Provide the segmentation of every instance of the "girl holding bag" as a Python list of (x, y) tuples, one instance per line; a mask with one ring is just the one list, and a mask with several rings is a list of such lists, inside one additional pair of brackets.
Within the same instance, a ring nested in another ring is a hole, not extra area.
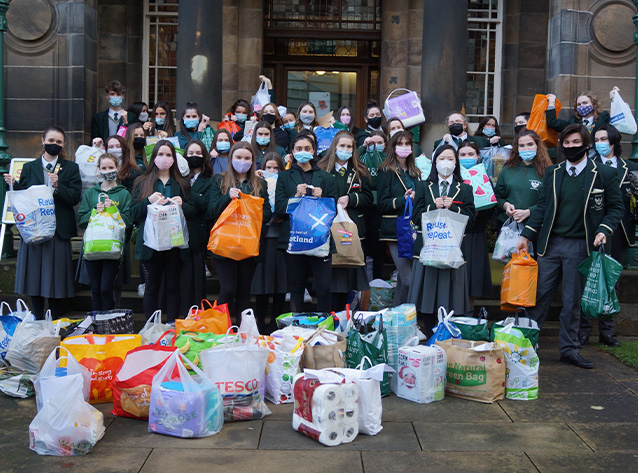
[[(78, 226), (83, 229), (87, 229), (91, 216), (92, 210), (96, 209), (98, 213), (111, 206), (115, 206), (128, 230), (132, 225), (130, 214), (131, 195), (125, 187), (118, 183), (118, 160), (114, 155), (107, 153), (98, 157), (98, 168), (102, 182), (98, 183), (92, 188), (87, 189), (82, 199), (78, 212)], [(92, 310), (99, 311), (115, 309), (114, 290), (115, 283), (122, 259), (117, 260), (106, 259), (94, 260), (86, 260), (86, 256), (84, 256), (90, 283), (91, 290)]]
[[(364, 210), (373, 203), (373, 198), (370, 179), (367, 167), (358, 157), (356, 151), (356, 142), (354, 137), (349, 131), (340, 131), (335, 136), (325, 156), (318, 166), (334, 177), (338, 194), (337, 205), (343, 206), (351, 220), (357, 225), (359, 236), (363, 243), (365, 236), (365, 224), (363, 216)], [(354, 268), (332, 268), (332, 308), (336, 311), (344, 310), (346, 304), (348, 293), (353, 290), (360, 291), (369, 291), (369, 283), (365, 266)]]
[(417, 312), (424, 323), (425, 333), (429, 334), (436, 323), (436, 315), (439, 307), (443, 306), (448, 311), (453, 310), (457, 314), (464, 314), (470, 310), (466, 271), (465, 265), (461, 265), (458, 269), (442, 269), (430, 266), (424, 266), (418, 259), (423, 243), (423, 239), (421, 226), (423, 213), (443, 208), (469, 216), (468, 227), (474, 223), (475, 213), (472, 186), (463, 183), (460, 173), (460, 164), (456, 150), (450, 144), (438, 147), (433, 157), (433, 163), (429, 177), (424, 181), (417, 182), (414, 201), (413, 223), (419, 228), (414, 248), (415, 261), (412, 270), (412, 278), (407, 301), (416, 305)]
[[(216, 174), (213, 178), (209, 211), (213, 221), (217, 220), (233, 199), (241, 198), (240, 193), (263, 198), (262, 233), (261, 243), (263, 252), (264, 235), (267, 228), (266, 223), (270, 221), (272, 212), (268, 194), (267, 183), (257, 175), (255, 156), (250, 144), (246, 142), (238, 142), (230, 149), (228, 170), (221, 174)], [(250, 257), (239, 261), (214, 255), (216, 268), (220, 284), (220, 291), (219, 300), (221, 304), (228, 303), (230, 313), (237, 317), (242, 311), (250, 307), (251, 285), (256, 267), (257, 257)]]
[(44, 299), (49, 298), (49, 307), (54, 318), (59, 318), (61, 299), (74, 296), (74, 271), (72, 260), (71, 238), (77, 235), (76, 221), (73, 207), (80, 202), (82, 185), (78, 164), (68, 161), (64, 152), (65, 134), (61, 128), (53, 126), (46, 129), (42, 137), (43, 153), (41, 157), (25, 164), (22, 169), (19, 181), (15, 181), (10, 174), (4, 174), (5, 182), (13, 185), (14, 190), (22, 190), (37, 185), (47, 185), (53, 187), (53, 198), (55, 207), (56, 225), (55, 235), (52, 239), (41, 243), (27, 245), (21, 238), (16, 265), (15, 293), (30, 295), (32, 302), (32, 310), (37, 319), (44, 319)]
[(148, 319), (159, 306), (159, 294), (161, 283), (165, 280), (166, 305), (168, 321), (174, 321), (179, 314), (180, 302), (180, 282), (182, 263), (186, 250), (175, 248), (165, 251), (156, 251), (145, 245), (144, 231), (147, 214), (147, 206), (151, 204), (165, 205), (169, 203), (169, 199), (181, 208), (187, 221), (197, 216), (197, 207), (191, 197), (191, 188), (188, 182), (181, 176), (177, 162), (175, 149), (171, 143), (161, 139), (154, 147), (148, 167), (143, 175), (136, 180), (132, 198), (131, 215), (138, 228), (135, 252), (135, 257), (140, 260), (146, 286), (143, 301), (145, 315)]
[(382, 216), (380, 235), (380, 241), (387, 241), (394, 264), (398, 271), (397, 284), (394, 300), (395, 307), (406, 302), (411, 279), (412, 259), (399, 256), (397, 237), (397, 217), (404, 214), (407, 199), (414, 199), (416, 185), (421, 179), (421, 171), (416, 167), (413, 149), (413, 142), (412, 133), (405, 131), (398, 131), (389, 142), (386, 160), (380, 165), (377, 179), (378, 209)]

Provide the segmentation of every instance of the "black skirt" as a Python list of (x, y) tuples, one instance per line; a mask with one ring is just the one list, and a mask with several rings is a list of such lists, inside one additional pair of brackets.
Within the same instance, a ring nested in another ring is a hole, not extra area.
[(361, 291), (365, 291), (370, 289), (366, 268), (364, 265), (360, 267), (352, 268), (332, 268), (332, 276), (331, 289), (332, 293), (347, 293), (353, 290)]
[(277, 250), (277, 237), (267, 237), (265, 245), (265, 256), (257, 265), (252, 282), (251, 291), (252, 295), (286, 294), (288, 291), (287, 277), (286, 254), (285, 250)]
[(467, 288), (466, 264), (457, 269), (441, 269), (429, 266), (425, 266), (416, 259), (412, 266), (412, 277), (407, 302), (415, 304), (418, 312), (429, 314), (436, 314), (442, 305), (448, 312), (454, 310), (455, 314), (461, 316), (471, 310)]
[(464, 236), (461, 247), (466, 263), (466, 269), (468, 284), (468, 293), (470, 297), (488, 298), (492, 298), (492, 284), (490, 263), (487, 244), (486, 231), (469, 233)]

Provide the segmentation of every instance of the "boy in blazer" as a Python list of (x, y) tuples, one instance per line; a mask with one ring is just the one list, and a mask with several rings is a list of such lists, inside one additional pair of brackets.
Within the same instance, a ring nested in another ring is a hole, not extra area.
[(123, 108), (122, 104), (125, 97), (125, 87), (119, 81), (115, 80), (108, 83), (105, 87), (106, 98), (109, 104), (109, 109), (97, 113), (93, 116), (91, 126), (91, 136), (94, 146), (99, 147), (103, 146), (106, 142), (108, 137), (116, 134), (120, 126), (125, 126), (136, 121), (138, 117), (133, 113), (129, 113)]
[(570, 124), (561, 132), (559, 148), (565, 157), (565, 161), (551, 166), (546, 170), (542, 190), (537, 206), (533, 210), (517, 244), (517, 251), (527, 250), (530, 239), (536, 241), (539, 268), (536, 306), (528, 310), (529, 316), (535, 319), (541, 327), (545, 320), (558, 283), (562, 281), (562, 303), (559, 339), (560, 361), (588, 369), (593, 368), (593, 364), (578, 353), (578, 332), (581, 311), (580, 304), (583, 288), (583, 280), (576, 268), (593, 251), (609, 240), (624, 214), (624, 206), (615, 171), (607, 166), (602, 166), (586, 157), (590, 144), (590, 134), (585, 126), (578, 124)]

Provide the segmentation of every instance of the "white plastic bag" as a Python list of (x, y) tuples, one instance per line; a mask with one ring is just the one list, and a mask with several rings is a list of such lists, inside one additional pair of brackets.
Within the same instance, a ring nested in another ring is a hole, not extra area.
[[(71, 354), (67, 348), (59, 346), (60, 357), (56, 358), (57, 350), (53, 350), (47, 359), (34, 382), (34, 386), (36, 393), (36, 402), (38, 411), (42, 409), (48, 399), (58, 397), (71, 390), (76, 383), (81, 387), (84, 400), (88, 403), (90, 395), (91, 373), (87, 368), (79, 364), (75, 357)], [(60, 367), (59, 365), (62, 360), (66, 360), (66, 367)]]
[(169, 324), (163, 324), (161, 321), (161, 310), (156, 310), (147, 321), (143, 328), (140, 330), (139, 334), (142, 340), (142, 345), (153, 344), (162, 338), (160, 345), (165, 346), (170, 346), (172, 341), (171, 334), (168, 334), (163, 338), (164, 333), (174, 327)]
[(99, 180), (98, 163), (98, 159), (105, 151), (98, 147), (93, 147), (85, 145), (80, 145), (75, 154), (75, 161), (79, 168), (82, 184), (83, 192), (87, 189), (94, 186)]
[(250, 143), (252, 142), (252, 138), (255, 130), (256, 122), (249, 119), (245, 122), (244, 129), (244, 134), (241, 141), (247, 142)]
[[(86, 260), (119, 260), (123, 252), (126, 230), (126, 226), (116, 206), (112, 205), (109, 207), (105, 207), (103, 211), (99, 212), (95, 209), (92, 210), (90, 219), (83, 237), (83, 255)], [(98, 198), (104, 197), (107, 198), (107, 194), (101, 193)]]
[(255, 95), (252, 96), (251, 103), (253, 110), (257, 113), (261, 111), (262, 107), (271, 102), (270, 95), (267, 88), (266, 82), (262, 81)]
[(169, 198), (170, 204), (166, 205), (150, 204), (147, 207), (147, 214), (144, 231), (144, 245), (156, 251), (165, 251), (175, 248), (188, 248), (189, 239), (186, 221), (181, 207)]
[(301, 360), (304, 350), (303, 338), (286, 335), (281, 341), (275, 338), (275, 347), (271, 351), (266, 369), (265, 383), (266, 389), (266, 398), (275, 404), (289, 403), (293, 401), (293, 394), (292, 389), (294, 376), (299, 373)]
[(60, 338), (58, 334), (60, 323), (56, 327), (52, 322), (50, 311), (46, 312), (45, 320), (35, 320), (33, 315), (23, 321), (17, 326), (7, 352), (6, 359), (13, 368), (30, 373), (37, 374), (49, 355), (60, 344)]
[(52, 239), (55, 233), (56, 227), (55, 207), (52, 187), (44, 185), (36, 185), (23, 190), (12, 190), (7, 193), (12, 212), (13, 212), (17, 228), (22, 238), (26, 244), (34, 244), (43, 242)]
[(463, 255), (460, 247), (469, 217), (465, 215), (456, 213), (446, 209), (441, 209), (422, 213), (422, 227), (423, 245), (418, 259), (423, 265), (441, 268), (449, 268), (456, 269), (465, 263)]
[(516, 247), (524, 226), (522, 223), (518, 223), (509, 217), (503, 225), (496, 241), (493, 254), (492, 259), (506, 264), (511, 258), (512, 254), (516, 251)]
[(630, 107), (621, 97), (618, 91), (616, 90), (611, 102), (611, 106), (610, 113), (611, 117), (610, 122), (620, 133), (632, 135), (635, 134), (638, 128), (636, 121)]
[(82, 387), (79, 383), (73, 383), (67, 391), (55, 397), (49, 398), (30, 424), (29, 429), (30, 449), (41, 455), (68, 456), (73, 455), (83, 455), (89, 453), (93, 447), (102, 437), (105, 431), (103, 414), (83, 400)]

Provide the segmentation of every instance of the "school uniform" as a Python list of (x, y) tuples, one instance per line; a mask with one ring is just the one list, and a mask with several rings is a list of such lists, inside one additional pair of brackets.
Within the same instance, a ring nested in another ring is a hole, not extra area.
[(505, 142), (503, 138), (500, 138), (498, 142), (494, 143), (493, 143), (490, 141), (491, 137), (489, 137), (483, 134), (480, 135), (478, 135), (486, 140), (487, 140), (490, 146), (503, 147), (505, 146)]
[[(92, 117), (91, 128), (91, 138), (102, 138), (105, 144), (109, 136), (115, 135), (121, 126), (128, 126), (124, 122), (121, 114), (124, 108), (118, 111), (115, 111), (109, 108), (108, 109), (97, 113)], [(134, 123), (137, 119), (137, 115), (131, 112), (127, 112), (128, 123)]]
[(425, 266), (418, 260), (423, 244), (422, 226), (422, 213), (437, 210), (435, 200), (444, 193), (454, 201), (449, 211), (469, 216), (468, 226), (473, 225), (475, 218), (475, 210), (472, 186), (459, 182), (451, 175), (447, 180), (438, 177), (436, 183), (428, 180), (417, 183), (414, 203), (413, 222), (418, 228), (413, 254), (415, 259), (412, 269), (412, 279), (408, 296), (408, 302), (416, 305), (417, 312), (424, 314), (424, 320), (426, 331), (435, 326), (437, 309), (442, 306), (460, 315), (467, 313), (471, 310), (469, 299), (467, 283), (466, 265), (462, 265), (457, 269), (441, 269), (429, 266)]
[[(465, 133), (459, 136), (452, 136), (452, 141), (456, 144), (457, 148), (466, 141), (476, 143), (479, 149), (487, 148), (491, 146), (490, 142), (485, 138), (481, 136), (472, 136), (467, 133)], [(441, 144), (442, 140), (443, 139), (435, 140), (433, 151)]]
[[(261, 149), (261, 147), (257, 146), (257, 153), (255, 157), (255, 158), (257, 165), (257, 169), (261, 169), (262, 167), (263, 160), (268, 151), (264, 149)], [(283, 159), (286, 153), (285, 149), (278, 145), (276, 145), (275, 150), (276, 153)]]
[[(25, 164), (21, 171), (20, 180), (15, 182), (13, 190), (23, 190), (35, 185), (50, 184), (48, 172), (54, 172), (57, 166), (58, 187), (53, 189), (56, 220), (56, 230), (53, 239), (37, 244), (27, 245), (21, 238), (16, 265), (15, 293), (28, 295), (38, 298), (60, 299), (74, 296), (71, 238), (77, 235), (77, 230), (74, 206), (79, 203), (81, 198), (82, 184), (78, 164), (58, 157), (49, 164), (41, 157)], [(33, 310), (38, 318), (43, 318), (42, 310), (38, 307)], [(43, 305), (42, 299), (34, 304)]]
[(556, 114), (556, 108), (552, 109), (547, 109), (545, 113), (546, 117), (547, 126), (552, 129), (560, 133), (569, 125), (574, 123), (586, 126), (592, 137), (592, 143), (595, 134), (602, 125), (610, 123), (610, 113), (604, 110), (597, 118), (593, 117), (586, 119), (581, 118), (577, 120), (576, 115), (572, 115), (568, 120), (559, 119)]
[(580, 319), (580, 300), (583, 288), (583, 279), (577, 271), (577, 267), (593, 251), (598, 251), (593, 245), (596, 233), (603, 232), (609, 241), (625, 212), (616, 171), (586, 158), (577, 164), (566, 161), (550, 166), (546, 171), (540, 197), (522, 233), (523, 237), (535, 241), (539, 267), (536, 306), (527, 310), (529, 316), (535, 319), (541, 328), (544, 323), (558, 283), (562, 282), (562, 306), (560, 318), (559, 348), (562, 360), (585, 368), (593, 366), (578, 354), (578, 331)]
[(275, 140), (276, 144), (284, 150), (284, 154), (289, 145), (289, 136), (286, 130), (282, 129), (279, 125), (279, 127), (273, 127), (273, 133)]
[(225, 172), (228, 168), (228, 154), (224, 156), (220, 154), (218, 157), (211, 157), (211, 163), (213, 170), (213, 175), (219, 174)]
[(377, 129), (376, 130), (368, 125), (367, 125), (365, 129), (360, 130), (355, 136), (355, 139), (358, 147), (362, 146), (366, 138), (370, 137), (372, 132), (375, 131), (379, 131), (383, 132), (383, 129), (381, 127)]
[(498, 221), (502, 224), (508, 219), (507, 215), (503, 209), (503, 205), (507, 202), (513, 205), (516, 209), (525, 210), (529, 209), (531, 214), (537, 204), (542, 188), (543, 176), (539, 176), (533, 164), (527, 165), (523, 163), (515, 167), (505, 165), (500, 173), (496, 184), (494, 188), (494, 192), (497, 199)]
[[(185, 134), (184, 131), (180, 130), (175, 133), (175, 137), (177, 137), (179, 142), (179, 148), (183, 150), (190, 141), (195, 140), (201, 140), (204, 133), (204, 131), (201, 132), (196, 130), (187, 130), (188, 135)], [(209, 129), (209, 126), (205, 127)]]
[[(373, 168), (367, 167), (371, 177), (371, 186), (373, 197), (373, 203), (367, 206), (364, 210), (365, 233), (364, 250), (366, 258), (372, 258), (372, 271), (373, 279), (382, 278), (382, 274), (385, 261), (386, 244), (379, 241), (379, 236), (382, 219), (381, 214), (377, 206), (377, 192), (378, 168)], [(362, 145), (357, 151), (359, 158), (363, 161), (362, 157), (366, 150)], [(387, 153), (379, 152), (380, 158), (380, 163), (384, 161)]]
[(486, 298), (492, 298), (492, 285), (490, 263), (490, 258), (488, 253), (487, 238), (486, 234), (487, 224), (493, 214), (493, 208), (477, 211), (475, 219), (473, 224), (467, 226), (465, 235), (462, 241), (461, 247), (466, 263), (466, 268), (468, 291), (469, 297)]

